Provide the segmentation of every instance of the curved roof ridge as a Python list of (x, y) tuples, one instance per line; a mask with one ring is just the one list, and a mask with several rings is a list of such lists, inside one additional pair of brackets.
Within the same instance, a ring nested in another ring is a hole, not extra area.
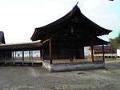
[[(31, 40), (35, 41), (36, 40), (44, 38), (45, 36), (54, 32), (60, 31), (58, 30), (60, 29), (64, 29), (65, 26), (69, 24), (69, 27), (71, 23), (77, 24), (73, 21), (71, 20), (77, 17), (77, 19), (79, 26), (83, 28), (84, 29), (86, 29), (85, 31), (89, 31), (90, 32), (89, 30), (91, 30), (92, 33), (93, 31), (96, 35), (97, 36), (108, 34), (112, 31), (107, 29), (106, 29), (100, 26), (89, 19), (83, 14), (77, 4), (79, 3), (77, 3), (73, 8), (73, 9), (66, 14), (66, 15), (55, 21), (45, 26), (39, 27), (40, 28), (35, 28), (35, 30), (31, 38)], [(87, 29), (86, 28), (87, 26)]]

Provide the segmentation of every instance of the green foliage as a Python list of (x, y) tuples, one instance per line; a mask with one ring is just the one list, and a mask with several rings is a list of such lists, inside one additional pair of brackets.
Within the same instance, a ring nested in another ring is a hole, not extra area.
[(115, 39), (110, 39), (111, 46), (112, 46), (115, 51), (116, 49), (120, 48), (120, 35), (119, 33), (118, 37), (114, 38)]

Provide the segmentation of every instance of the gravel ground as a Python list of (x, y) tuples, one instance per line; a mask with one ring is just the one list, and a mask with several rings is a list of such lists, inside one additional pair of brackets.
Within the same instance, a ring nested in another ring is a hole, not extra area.
[(0, 67), (0, 90), (120, 90), (120, 60), (117, 60), (113, 61), (107, 61), (106, 64), (106, 69), (93, 70), (83, 71), (75, 71), (51, 73), (47, 72), (46, 70), (41, 67), (31, 67), (23, 66), (25, 67), (20, 66), (12, 67)]

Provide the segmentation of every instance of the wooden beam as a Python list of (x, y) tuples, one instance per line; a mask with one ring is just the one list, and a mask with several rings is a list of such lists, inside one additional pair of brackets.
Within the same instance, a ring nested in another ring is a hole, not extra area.
[(47, 39), (43, 41), (42, 44), (44, 44), (50, 41), (50, 39)]
[(93, 45), (91, 47), (91, 57), (93, 63), (94, 61), (94, 56)]

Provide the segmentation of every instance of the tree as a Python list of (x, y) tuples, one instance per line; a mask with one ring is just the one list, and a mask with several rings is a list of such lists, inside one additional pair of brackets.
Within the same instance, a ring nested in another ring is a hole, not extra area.
[(120, 35), (119, 33), (118, 37), (114, 38), (115, 39), (110, 39), (110, 42), (113, 49), (115, 50), (119, 48), (120, 48)]

